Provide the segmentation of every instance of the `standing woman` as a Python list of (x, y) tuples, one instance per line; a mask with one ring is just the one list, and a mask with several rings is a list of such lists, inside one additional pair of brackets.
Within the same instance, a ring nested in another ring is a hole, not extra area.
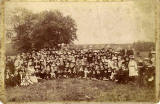
[(131, 81), (135, 82), (136, 78), (138, 75), (137, 63), (136, 62), (134, 59), (134, 56), (132, 55), (130, 55), (130, 60), (128, 64), (129, 72), (129, 76)]

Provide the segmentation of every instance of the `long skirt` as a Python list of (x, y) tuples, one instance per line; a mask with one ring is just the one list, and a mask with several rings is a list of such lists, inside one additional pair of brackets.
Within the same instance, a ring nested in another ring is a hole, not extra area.
[(31, 82), (36, 83), (38, 82), (37, 77), (35, 76), (30, 76), (30, 78)]
[(129, 77), (134, 76), (138, 76), (138, 71), (133, 67), (129, 67)]

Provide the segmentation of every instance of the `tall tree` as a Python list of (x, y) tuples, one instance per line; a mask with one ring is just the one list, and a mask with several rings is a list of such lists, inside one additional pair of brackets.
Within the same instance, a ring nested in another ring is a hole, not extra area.
[(33, 47), (37, 49), (40, 49), (46, 46), (47, 45), (53, 47), (57, 47), (59, 43), (60, 44), (63, 43), (68, 44), (72, 42), (77, 38), (76, 34), (77, 28), (75, 21), (69, 16), (62, 16), (64, 15), (60, 12), (56, 10), (54, 11), (45, 11), (38, 13), (33, 13), (25, 9), (21, 9), (20, 12), (16, 12), (20, 14), (18, 14), (13, 16), (14, 20), (15, 18), (14, 25), (14, 31), (16, 34), (16, 38), (15, 36), (14, 42), (18, 48), (17, 49), (21, 51), (27, 51)]
[(72, 42), (73, 40), (77, 38), (76, 36), (76, 32), (77, 30), (75, 22), (70, 16), (66, 16), (66, 17), (62, 15), (63, 14), (58, 11), (44, 11), (44, 12), (37, 14), (39, 15), (38, 22), (35, 27), (33, 31), (33, 36), (32, 34), (33, 38), (34, 45), (35, 47), (39, 46), (39, 48), (42, 47), (47, 44), (47, 45), (52, 46), (57, 46), (59, 44), (63, 43), (68, 44)]
[[(36, 24), (35, 19), (36, 21), (36, 17), (35, 14), (34, 14), (30, 11), (26, 9), (21, 8), (17, 8), (17, 10), (16, 8), (14, 12), (13, 10), (13, 14), (11, 19), (12, 21), (11, 20), (12, 28), (13, 28), (12, 31), (14, 36), (13, 37), (11, 36), (13, 39), (14, 37), (13, 41), (15, 48), (19, 51), (26, 51), (30, 50), (32, 45), (31, 41), (32, 29), (33, 29), (35, 24)], [(7, 32), (8, 34), (8, 31)]]

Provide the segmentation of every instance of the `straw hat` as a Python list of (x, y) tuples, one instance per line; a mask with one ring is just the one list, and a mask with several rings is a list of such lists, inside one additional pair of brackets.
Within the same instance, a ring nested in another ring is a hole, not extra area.
[(117, 60), (117, 57), (113, 57), (112, 60)]
[(150, 59), (148, 58), (144, 58), (144, 60), (148, 61)]

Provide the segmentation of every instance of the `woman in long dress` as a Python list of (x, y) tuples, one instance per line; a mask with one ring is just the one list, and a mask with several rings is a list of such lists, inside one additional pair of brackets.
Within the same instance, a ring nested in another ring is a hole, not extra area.
[(138, 75), (138, 72), (137, 63), (134, 59), (134, 56), (132, 54), (130, 57), (130, 60), (128, 64), (129, 72), (129, 76), (132, 81), (135, 81), (135, 79)]

